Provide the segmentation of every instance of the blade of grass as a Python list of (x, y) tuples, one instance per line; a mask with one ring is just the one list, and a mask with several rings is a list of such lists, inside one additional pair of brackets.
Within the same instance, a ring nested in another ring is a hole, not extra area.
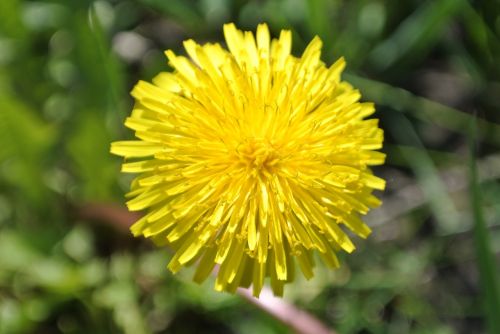
[(485, 311), (486, 320), (489, 328), (490, 333), (500, 333), (500, 317), (498, 316), (500, 311), (500, 299), (499, 280), (494, 258), (493, 257), (490, 243), (489, 234), (486, 224), (482, 207), (481, 192), (478, 182), (478, 178), (475, 147), (476, 142), (475, 135), (476, 128), (473, 122), (473, 128), (469, 137), (470, 157), (469, 164), (470, 199), (473, 213), (474, 225), (473, 229), (477, 261), (480, 277), (480, 284)]
[(368, 57), (370, 63), (382, 71), (386, 70), (406, 56), (410, 54), (413, 61), (416, 59), (415, 55), (422, 54), (433, 46), (438, 40), (442, 31), (448, 22), (459, 10), (463, 5), (465, 1), (459, 0), (442, 0), (440, 1), (428, 1), (422, 5), (400, 25), (396, 31), (387, 39), (376, 47)]
[(316, 35), (320, 36), (324, 44), (324, 49), (323, 53), (328, 54), (330, 53), (332, 46), (333, 37), (335, 32), (334, 27), (331, 23), (328, 14), (331, 9), (332, 2), (324, 0), (311, 0), (307, 2), (307, 8), (308, 14), (306, 17), (306, 21), (309, 27), (311, 35)]
[(485, 20), (485, 16), (478, 13), (475, 8), (468, 4), (467, 4), (462, 12), (462, 21), (466, 32), (470, 37), (475, 48), (469, 48), (471, 52), (475, 52), (475, 56), (480, 66), (488, 68), (484, 70), (487, 71), (486, 75), (497, 74), (500, 70), (498, 60), (500, 56), (500, 41), (494, 30)]
[[(366, 217), (370, 226), (378, 226), (390, 223), (398, 223), (398, 218), (407, 214), (413, 210), (417, 209), (428, 203), (428, 199), (424, 195), (418, 183), (413, 182), (403, 186), (396, 184), (389, 179), (387, 186), (388, 190), (395, 191), (390, 195), (383, 198), (384, 205), (370, 212)], [(468, 166), (463, 166), (463, 163), (454, 163), (452, 167), (440, 171), (439, 177), (442, 181), (447, 193), (452, 194), (463, 192), (469, 192), (469, 184), (468, 179), (469, 171)], [(500, 154), (494, 154), (477, 161), (478, 169), (479, 184), (488, 183), (500, 179)], [(472, 224), (468, 224), (464, 229), (459, 229), (450, 233), (444, 233), (438, 235), (447, 236), (470, 232), (472, 229)], [(386, 151), (388, 155), (393, 154), (399, 155), (403, 160), (403, 155), (400, 151), (400, 145)], [(409, 155), (419, 148), (408, 149), (404, 148)], [(492, 228), (491, 223), (489, 228)]]
[(75, 39), (74, 62), (80, 71), (82, 84), (75, 93), (76, 100), (81, 108), (92, 109), (96, 110), (101, 116), (105, 113), (112, 120), (111, 124), (119, 124), (121, 118), (125, 117), (123, 105), (124, 88), (123, 71), (117, 58), (111, 51), (109, 39), (102, 26), (94, 6), (84, 6), (76, 2), (70, 2), (67, 9), (73, 11), (69, 28)]
[(110, 50), (109, 42), (106, 37), (102, 26), (94, 6), (90, 6), (88, 13), (88, 22), (91, 33), (98, 51), (97, 56), (101, 59), (99, 59), (103, 65), (104, 73), (106, 77), (107, 84), (108, 103), (109, 109), (114, 112), (111, 114), (118, 114), (117, 110), (120, 105), (119, 100), (120, 102), (119, 94), (122, 90), (123, 83), (120, 77), (120, 71), (119, 64)]
[[(478, 11), (491, 31), (495, 34), (495, 30), (498, 30), (497, 25), (498, 27), (498, 15), (500, 12), (500, 2), (497, 0), (484, 0), (477, 3)], [(473, 7), (469, 5), (470, 9)]]
[(403, 150), (401, 153), (408, 163), (408, 165), (414, 172), (425, 196), (429, 201), (430, 207), (438, 223), (438, 229), (440, 233), (448, 233), (457, 229), (457, 224), (459, 221), (459, 216), (451, 199), (445, 189), (446, 188), (439, 176), (438, 172), (434, 164), (424, 148), (417, 134), (408, 119), (402, 115), (396, 115), (389, 120), (391, 125), (389, 129), (398, 142), (409, 142), (414, 145), (421, 148), (421, 150), (415, 150), (412, 152)]
[[(404, 156), (415, 154), (413, 153), (421, 154), (422, 148), (412, 146), (402, 145), (384, 144), (384, 153), (386, 153), (386, 163), (390, 165), (407, 167), (408, 163)], [(424, 149), (429, 158), (432, 160), (433, 164), (440, 168), (446, 166), (452, 166), (461, 163), (461, 157), (457, 154), (453, 153), (434, 150)]]
[[(345, 74), (344, 78), (362, 91), (365, 98), (373, 101), (377, 104), (389, 107), (397, 111), (409, 114), (423, 121), (435, 124), (444, 128), (463, 134), (467, 134), (470, 129), (469, 125), (474, 121), (474, 117), (466, 113), (430, 100), (422, 97), (417, 96), (404, 89), (394, 87), (384, 83), (350, 74)], [(483, 140), (494, 145), (500, 146), (500, 125), (481, 119), (477, 119), (476, 123)]]

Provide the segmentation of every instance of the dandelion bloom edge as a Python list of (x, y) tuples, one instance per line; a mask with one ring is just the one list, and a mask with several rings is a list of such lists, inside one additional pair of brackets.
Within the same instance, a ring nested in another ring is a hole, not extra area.
[(122, 172), (140, 174), (132, 182), (127, 205), (130, 211), (149, 210), (131, 229), (134, 235), (150, 238), (158, 245), (167, 245), (176, 251), (167, 268), (176, 273), (184, 266), (197, 264), (194, 281), (202, 282), (217, 268), (215, 290), (233, 292), (239, 287), (252, 287), (255, 296), (259, 295), (266, 277), (270, 277), (271, 288), (276, 295), (282, 295), (284, 285), (294, 279), (296, 266), (307, 279), (313, 278), (316, 252), (327, 266), (334, 268), (340, 266), (336, 253), (342, 250), (350, 253), (356, 248), (339, 224), (365, 239), (371, 230), (359, 217), (381, 203), (372, 193), (374, 189), (384, 190), (385, 181), (373, 175), (370, 166), (383, 164), (386, 155), (375, 150), (382, 148), (383, 132), (376, 119), (365, 119), (375, 112), (373, 103), (359, 103), (360, 93), (340, 78), (345, 62), (342, 57), (328, 68), (321, 60), (321, 40), (316, 36), (298, 58), (291, 54), (291, 31), (282, 30), (278, 39), (271, 39), (267, 25), (260, 23), (255, 34), (238, 30), (234, 24), (225, 24), (224, 31), (228, 51), (218, 43), (199, 45), (192, 40), (185, 41), (184, 46), (190, 58), (179, 56), (168, 49), (165, 53), (175, 72), (162, 72), (149, 83), (140, 81), (131, 92), (136, 101), (131, 115), (124, 124), (134, 131), (138, 140), (114, 142), (110, 151), (127, 159), (122, 166)]

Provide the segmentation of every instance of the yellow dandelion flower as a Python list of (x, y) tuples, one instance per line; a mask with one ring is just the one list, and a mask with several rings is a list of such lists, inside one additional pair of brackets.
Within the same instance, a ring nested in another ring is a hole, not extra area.
[(253, 287), (254, 296), (258, 296), (268, 276), (274, 294), (282, 296), (284, 284), (294, 280), (296, 265), (307, 279), (312, 278), (316, 253), (330, 267), (338, 267), (337, 251), (353, 252), (355, 247), (340, 225), (344, 225), (363, 239), (371, 232), (359, 217), (381, 203), (372, 193), (373, 189), (384, 189), (385, 182), (374, 175), (368, 166), (384, 163), (384, 153), (373, 151), (382, 148), (383, 131), (378, 127), (378, 119), (364, 119), (374, 112), (373, 103), (359, 103), (360, 93), (339, 77), (346, 63), (341, 58), (328, 68), (320, 59), (322, 43), (318, 37), (314, 38), (300, 57), (291, 56), (291, 32), (283, 29), (278, 39), (272, 39), (265, 23), (258, 26), (256, 35), (240, 31), (231, 23), (223, 27), (228, 50), (217, 44), (198, 45), (192, 39), (183, 42), (189, 58), (166, 51), (169, 64), (176, 70), (172, 73), (161, 73), (150, 83), (140, 81), (131, 92), (137, 103), (125, 125), (135, 131), (138, 140), (112, 143), (111, 152), (126, 158), (121, 171), (140, 174), (132, 183), (128, 208), (133, 211), (148, 209), (148, 213), (130, 228), (134, 235), (150, 238), (160, 245), (168, 245), (176, 251), (167, 268), (176, 273), (184, 266), (196, 264), (195, 282), (203, 282), (217, 266), (215, 290), (233, 292), (239, 287)]

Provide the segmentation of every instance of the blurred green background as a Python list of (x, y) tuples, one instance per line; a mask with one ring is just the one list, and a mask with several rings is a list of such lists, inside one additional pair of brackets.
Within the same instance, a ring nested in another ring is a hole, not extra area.
[(289, 328), (237, 296), (212, 292), (213, 281), (200, 286), (190, 282), (189, 271), (174, 277), (165, 269), (170, 255), (145, 241), (133, 239), (123, 226), (131, 221), (120, 209), (131, 178), (119, 173), (120, 159), (109, 154), (110, 141), (133, 137), (122, 125), (133, 104), (128, 93), (138, 79), (150, 80), (157, 72), (168, 69), (162, 50), (171, 49), (180, 53), (183, 39), (192, 38), (199, 42), (222, 40), (222, 23), (235, 22), (239, 27), (253, 31), (259, 22), (268, 22), (274, 37), (283, 28), (292, 29), (294, 53), (298, 56), (315, 34), (324, 40), (323, 59), (327, 64), (344, 55), (348, 64), (344, 78), (360, 89), (366, 101), (375, 101), (386, 137), (387, 164), (375, 171), (389, 182), (381, 196), (385, 204), (365, 218), (374, 231), (368, 241), (354, 239), (359, 251), (342, 257), (343, 267), (333, 272), (319, 268), (312, 282), (299, 281), (285, 290), (285, 299), (310, 312), (340, 333), (500, 333), (500, 306), (498, 271), (500, 260), (500, 126), (500, 30), (500, 6), (498, 1), (434, 0), (310, 0), (152, 0), (118, 1), (63, 0), (43, 1), (0, 0), (0, 333), (260, 333), (289, 333)]

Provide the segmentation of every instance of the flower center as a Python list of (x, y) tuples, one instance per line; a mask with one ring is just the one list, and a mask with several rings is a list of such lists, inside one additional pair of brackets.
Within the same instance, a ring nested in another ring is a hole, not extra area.
[(236, 151), (240, 166), (252, 170), (253, 173), (259, 174), (261, 173), (272, 172), (279, 160), (278, 154), (276, 148), (270, 143), (266, 139), (248, 138), (237, 147)]

